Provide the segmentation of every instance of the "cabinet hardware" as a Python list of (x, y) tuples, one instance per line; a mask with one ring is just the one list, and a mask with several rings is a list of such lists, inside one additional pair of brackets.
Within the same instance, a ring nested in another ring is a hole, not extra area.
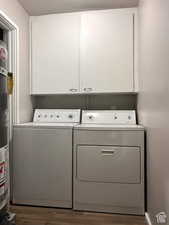
[(92, 88), (84, 88), (84, 91), (89, 92), (93, 90)]
[(69, 89), (69, 91), (73, 92), (77, 92), (77, 89), (71, 88), (73, 89)]

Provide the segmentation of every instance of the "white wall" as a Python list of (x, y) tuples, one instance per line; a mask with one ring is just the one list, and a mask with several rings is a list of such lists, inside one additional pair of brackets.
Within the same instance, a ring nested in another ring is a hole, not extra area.
[(140, 92), (138, 100), (138, 106), (140, 122), (147, 128), (147, 159), (148, 181), (148, 211), (154, 224), (156, 224), (155, 216), (158, 212), (163, 211), (167, 213), (168, 217), (168, 222), (165, 224), (169, 225), (169, 0), (141, 0), (139, 9), (140, 15)]
[(29, 121), (31, 117), (31, 103), (29, 95), (29, 16), (27, 13), (18, 2), (17, 0), (0, 0), (0, 10), (4, 12), (19, 28), (20, 33), (19, 34), (19, 60), (20, 58), (19, 65), (19, 72), (20, 76), (19, 77), (19, 87), (20, 91), (19, 98), (19, 106), (20, 122)]

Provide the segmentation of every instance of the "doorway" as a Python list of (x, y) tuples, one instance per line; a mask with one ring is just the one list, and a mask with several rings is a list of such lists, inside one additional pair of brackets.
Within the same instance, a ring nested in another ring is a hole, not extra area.
[(18, 38), (19, 30), (16, 24), (13, 23), (7, 15), (5, 15), (1, 10), (0, 13), (0, 39), (6, 44), (8, 52), (8, 64), (7, 68), (8, 72), (9, 72), (13, 73), (14, 77), (14, 89), (13, 94), (9, 96), (8, 101), (8, 125), (9, 129), (8, 136), (8, 158), (9, 158), (8, 162), (10, 173), (8, 173), (8, 181), (9, 185), (8, 186), (10, 198), (11, 200), (11, 195), (12, 191), (9, 191), (12, 189), (12, 185), (9, 184), (11, 184), (9, 174), (12, 173), (12, 159), (11, 161), (12, 155), (12, 127), (13, 123), (17, 123), (19, 116), (18, 108), (19, 92), (18, 88), (19, 66), (19, 43)]

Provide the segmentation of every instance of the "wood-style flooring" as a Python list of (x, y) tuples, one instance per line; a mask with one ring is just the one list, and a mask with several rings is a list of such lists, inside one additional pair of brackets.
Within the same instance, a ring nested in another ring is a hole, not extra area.
[(111, 214), (97, 213), (81, 212), (77, 212), (70, 210), (61, 209), (49, 208), (34, 207), (20, 206), (11, 206), (11, 211), (15, 213), (16, 213), (16, 224), (19, 225), (144, 225), (146, 224), (145, 219), (143, 216), (137, 216), (123, 215)]

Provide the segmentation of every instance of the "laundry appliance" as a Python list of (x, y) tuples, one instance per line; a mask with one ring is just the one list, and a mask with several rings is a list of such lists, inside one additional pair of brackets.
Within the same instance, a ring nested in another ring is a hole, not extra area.
[(145, 152), (144, 145), (144, 129), (142, 126), (136, 125), (136, 115), (135, 111), (128, 111), (122, 110), (118, 111), (114, 110), (87, 110), (82, 112), (82, 124), (78, 125), (74, 128), (74, 148), (73, 152), (74, 158), (74, 191), (73, 208), (76, 210), (80, 210), (115, 213), (132, 214), (143, 215), (145, 211), (144, 194), (145, 183), (144, 168), (145, 168), (144, 157)]
[(35, 109), (33, 122), (15, 125), (13, 129), (13, 195), (12, 200), (14, 204), (20, 204), (40, 206), (60, 207), (67, 208), (72, 208), (72, 156), (73, 134), (73, 127), (80, 122), (80, 109)]

